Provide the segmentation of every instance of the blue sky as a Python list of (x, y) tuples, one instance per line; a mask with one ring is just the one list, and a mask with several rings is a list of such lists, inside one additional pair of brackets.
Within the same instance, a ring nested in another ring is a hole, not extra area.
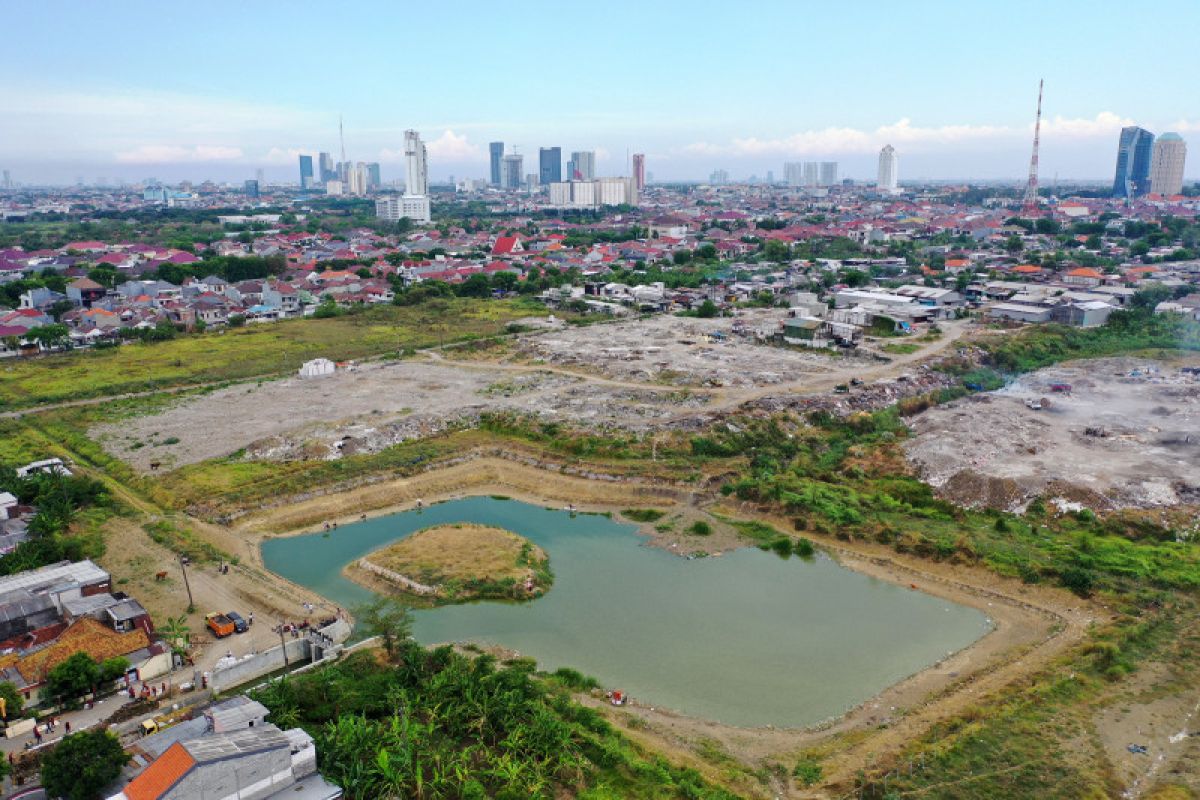
[[(224, 2), (51, 2), (5, 4), (5, 46), (0, 55), (0, 164), (24, 181), (146, 177), (239, 180), (262, 168), (274, 179), (295, 179), (297, 152), (337, 151), (337, 114), (344, 114), (348, 155), (355, 160), (382, 161), (385, 179), (401, 175), (402, 131), (417, 127), (429, 144), (432, 177), (485, 175), (487, 141), (502, 140), (525, 153), (528, 172), (540, 146), (598, 150), (598, 172), (622, 175), (628, 152), (647, 152), (647, 168), (659, 179), (701, 178), (720, 166), (736, 177), (782, 171), (787, 160), (838, 160), (849, 177), (871, 177), (880, 145), (897, 147), (903, 178), (1019, 178), (1027, 169), (1038, 78), (1047, 79), (1041, 180), (1110, 176), (1119, 127), (1127, 123), (1200, 141), (1200, 51), (1193, 45), (1200, 17), (1197, 0), (1162, 0), (1140, 9), (1126, 1), (886, 2), (607, 2), (586, 5), (545, 2)], [(1186, 172), (1200, 177), (1200, 153), (1194, 153)]]

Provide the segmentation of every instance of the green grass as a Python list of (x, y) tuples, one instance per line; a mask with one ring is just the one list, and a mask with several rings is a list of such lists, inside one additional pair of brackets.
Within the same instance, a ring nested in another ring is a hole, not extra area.
[(882, 349), (889, 354), (902, 355), (907, 355), (917, 352), (921, 349), (921, 345), (909, 342), (896, 342), (884, 345)]
[(664, 516), (665, 512), (653, 509), (625, 509), (620, 514), (633, 521), (643, 523), (649, 523), (656, 522)]
[(7, 359), (0, 367), (0, 410), (87, 398), (293, 373), (304, 361), (323, 356), (339, 362), (397, 353), (403, 348), (422, 347), (499, 334), (511, 320), (543, 310), (526, 299), (498, 301), (451, 298), (415, 307), (379, 306), (328, 319), (298, 319), (209, 333), (180, 336), (170, 341), (127, 344), (117, 348), (57, 354), (30, 360)]

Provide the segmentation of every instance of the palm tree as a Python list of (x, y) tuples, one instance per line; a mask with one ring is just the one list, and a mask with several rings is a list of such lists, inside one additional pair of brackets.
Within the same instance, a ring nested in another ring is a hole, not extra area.
[(182, 656), (187, 654), (190, 634), (190, 628), (187, 624), (186, 615), (181, 615), (176, 618), (168, 618), (167, 623), (162, 629), (164, 637), (175, 653)]

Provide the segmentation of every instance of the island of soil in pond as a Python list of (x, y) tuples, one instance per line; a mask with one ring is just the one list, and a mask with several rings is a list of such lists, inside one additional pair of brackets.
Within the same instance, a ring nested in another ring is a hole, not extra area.
[(428, 527), (371, 553), (347, 568), (347, 576), (371, 588), (420, 597), (435, 603), (456, 603), (482, 599), (527, 600), (540, 596), (548, 590), (553, 580), (548, 557), (542, 549), (520, 535), (501, 528), (471, 523), (456, 523)]

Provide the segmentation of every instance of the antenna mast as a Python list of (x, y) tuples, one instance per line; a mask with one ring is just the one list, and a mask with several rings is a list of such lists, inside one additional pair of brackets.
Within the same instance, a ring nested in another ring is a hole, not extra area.
[(1040, 122), (1042, 109), (1043, 80), (1039, 80), (1039, 93), (1035, 126), (1035, 132), (1028, 181), (1023, 201), (1022, 209), (1026, 212), (1037, 212), (1039, 208), (1038, 193), (1038, 171), (1040, 128)]

